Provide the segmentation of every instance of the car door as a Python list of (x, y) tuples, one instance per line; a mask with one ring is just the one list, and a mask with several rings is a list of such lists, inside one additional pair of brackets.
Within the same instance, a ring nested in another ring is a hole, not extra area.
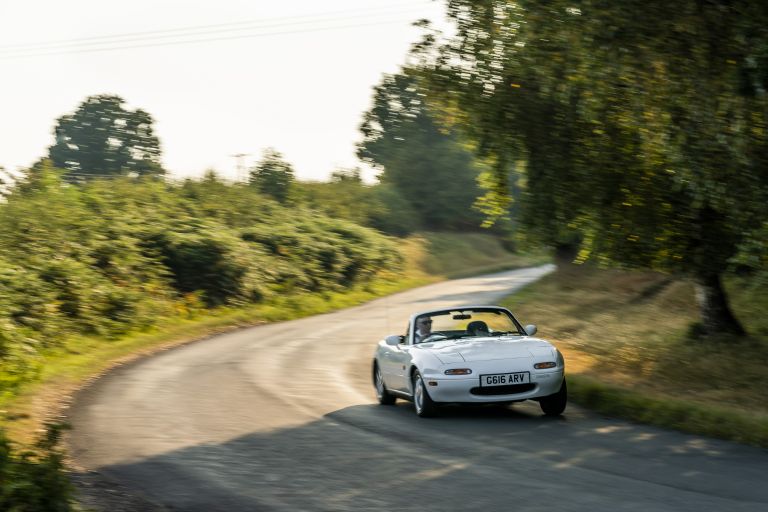
[[(394, 346), (386, 344), (381, 347), (379, 352), (378, 361), (382, 372), (382, 376), (388, 389), (393, 390), (399, 390), (401, 377), (398, 372), (398, 368), (402, 365), (401, 360), (401, 351), (400, 347), (403, 343)], [(406, 333), (403, 339), (407, 339), (408, 331), (406, 328)]]
[(410, 367), (413, 336), (409, 325), (409, 328), (404, 338), (404, 342), (394, 346), (390, 355), (391, 361), (392, 389), (410, 394), (410, 384), (408, 376), (408, 368)]

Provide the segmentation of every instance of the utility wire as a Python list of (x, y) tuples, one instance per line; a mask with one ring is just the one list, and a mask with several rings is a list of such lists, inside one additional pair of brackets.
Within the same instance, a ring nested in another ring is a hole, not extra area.
[[(421, 8), (411, 2), (404, 4), (394, 4), (364, 9), (337, 11), (307, 15), (254, 19), (235, 22), (202, 25), (116, 34), (61, 40), (57, 40), (35, 43), (24, 43), (9, 45), (0, 45), (0, 51), (11, 50), (37, 49), (48, 46), (59, 47), (63, 45), (75, 44), (103, 40), (130, 38), (137, 36), (149, 36), (173, 33), (196, 32), (200, 30), (220, 28), (229, 28), (241, 26), (277, 26), (301, 23), (310, 23), (316, 21), (331, 21), (361, 16), (391, 14), (387, 11), (404, 12), (400, 8), (405, 7), (407, 11)], [(339, 19), (338, 14), (344, 15)], [(386, 12), (375, 13), (382, 10)]]
[(0, 55), (0, 60), (10, 60), (58, 55), (91, 53), (129, 49), (180, 45), (194, 43), (200, 43), (243, 39), (302, 33), (320, 32), (330, 30), (369, 27), (390, 24), (399, 24), (404, 22), (403, 18), (383, 20), (371, 22), (363, 22), (351, 24), (335, 25), (283, 31), (259, 32), (228, 36), (186, 39), (174, 41), (99, 47), (74, 49), (70, 50), (64, 49), (57, 51), (48, 51), (37, 53), (26, 53)]
[[(330, 17), (326, 14), (309, 18), (305, 16), (288, 18), (275, 18), (268, 20), (257, 20), (152, 31), (119, 34), (104, 36), (18, 45), (0, 46), (0, 59), (6, 59), (95, 51), (176, 44), (276, 35), (362, 26), (369, 26), (376, 24), (392, 23), (402, 20), (392, 19), (381, 19), (381, 16), (388, 16), (414, 13), (421, 9), (412, 5), (408, 8), (389, 12), (362, 12), (339, 17)], [(303, 25), (306, 27), (293, 30), (264, 32), (265, 29), (280, 28)], [(247, 32), (236, 36), (211, 38), (199, 36), (234, 33)], [(358, 20), (362, 21), (353, 25), (346, 24), (340, 26), (335, 23)], [(166, 39), (178, 39), (174, 41), (151, 43)], [(122, 43), (141, 43), (129, 46)], [(377, 20), (375, 23), (367, 19)], [(318, 26), (321, 22), (326, 26)]]

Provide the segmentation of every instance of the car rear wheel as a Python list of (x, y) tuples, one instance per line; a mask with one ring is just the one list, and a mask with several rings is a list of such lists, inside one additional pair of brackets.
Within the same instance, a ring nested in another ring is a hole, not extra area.
[(432, 400), (428, 393), (424, 382), (419, 372), (415, 371), (413, 375), (412, 383), (413, 389), (413, 400), (416, 413), (419, 417), (430, 417), (435, 415), (437, 408), (436, 404)]
[(566, 408), (567, 400), (567, 386), (564, 378), (560, 389), (557, 393), (544, 397), (539, 400), (540, 406), (544, 414), (548, 416), (557, 416), (562, 414)]
[(374, 376), (373, 374), (374, 385), (378, 402), (382, 405), (393, 405), (397, 398), (388, 391), (384, 382), (381, 371), (377, 363), (374, 363)]

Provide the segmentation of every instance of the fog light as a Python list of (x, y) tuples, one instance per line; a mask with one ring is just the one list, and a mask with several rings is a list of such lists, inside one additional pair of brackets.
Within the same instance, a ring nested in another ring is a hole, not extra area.
[(557, 366), (558, 365), (554, 362), (541, 362), (543, 363), (538, 363), (534, 364), (534, 368), (537, 369), (544, 369), (553, 368)]
[(461, 368), (457, 369), (451, 369), (444, 371), (445, 375), (468, 375), (472, 373), (472, 370), (467, 368)]

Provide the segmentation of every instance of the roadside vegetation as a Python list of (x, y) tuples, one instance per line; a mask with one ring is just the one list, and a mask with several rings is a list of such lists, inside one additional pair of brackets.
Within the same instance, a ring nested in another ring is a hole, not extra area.
[(768, 320), (763, 313), (768, 307), (768, 294), (763, 280), (733, 276), (726, 281), (735, 314), (751, 334), (745, 337), (705, 337), (698, 321), (698, 312), (694, 299), (694, 286), (688, 281), (657, 273), (598, 268), (592, 265), (566, 265), (505, 301), (523, 323), (537, 323), (541, 335), (555, 342), (566, 356), (569, 392), (575, 402), (604, 413), (660, 426), (768, 447), (768, 404), (764, 387), (768, 365)]
[(69, 478), (64, 471), (64, 455), (58, 445), (62, 426), (51, 425), (46, 432), (33, 447), (15, 450), (1, 429), (0, 432), (0, 510), (11, 512), (28, 512), (67, 511), (73, 495), (73, 488)]
[[(115, 365), (144, 354), (237, 327), (322, 313), (445, 277), (457, 270), (455, 264), (440, 263), (462, 261), (462, 268), (507, 268), (545, 261), (544, 255), (511, 255), (491, 234), (429, 233), (398, 239), (297, 203), (284, 204), (252, 185), (224, 183), (212, 173), (202, 180), (173, 184), (154, 178), (115, 178), (69, 183), (60, 172), (42, 161), (0, 206), (0, 507), (4, 510), (65, 510), (72, 491), (63, 472), (63, 455), (57, 443), (62, 426), (55, 423), (57, 414), (80, 384)], [(469, 255), (466, 246), (482, 247), (484, 251)], [(362, 193), (365, 187), (359, 182), (355, 186)]]
[(59, 350), (77, 351), (82, 336), (114, 341), (130, 332), (149, 330), (165, 319), (193, 317), (214, 307), (242, 307), (277, 299), (295, 292), (324, 293), (364, 286), (375, 278), (401, 269), (403, 259), (393, 239), (345, 220), (334, 219), (297, 207), (287, 208), (247, 186), (228, 185), (211, 176), (202, 181), (172, 185), (156, 180), (111, 179), (68, 186), (55, 170), (41, 166), (0, 205), (0, 358), (0, 402), (17, 393), (19, 387), (44, 372), (46, 356)]

